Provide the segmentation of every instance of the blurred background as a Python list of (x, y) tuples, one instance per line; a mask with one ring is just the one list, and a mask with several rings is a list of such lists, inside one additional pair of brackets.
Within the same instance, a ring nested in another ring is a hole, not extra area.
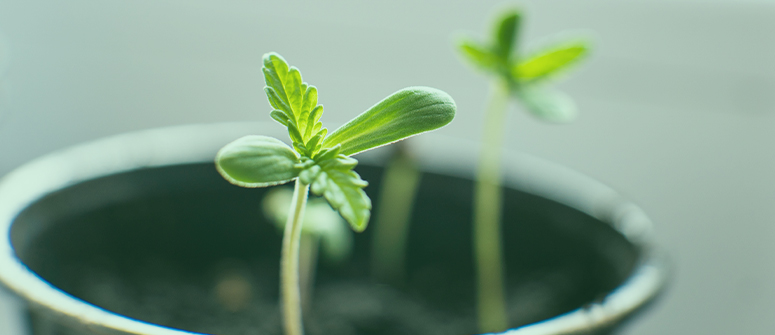
[[(506, 146), (566, 165), (610, 185), (641, 206), (653, 219), (660, 244), (669, 252), (677, 270), (668, 292), (650, 313), (626, 326), (624, 334), (771, 334), (775, 329), (775, 166), (775, 8), (775, 0), (688, 1), (542, 0), (515, 2), (526, 10), (522, 47), (538, 47), (560, 32), (593, 35), (596, 49), (589, 61), (558, 87), (574, 97), (582, 113), (575, 123), (561, 126), (541, 123), (515, 107), (510, 115)], [(494, 11), (505, 3), (498, 1), (268, 1), (227, 0), (41, 1), (0, 0), (0, 176), (35, 157), (73, 144), (128, 131), (172, 125), (230, 121), (269, 121), (269, 108), (262, 90), (261, 55), (275, 50), (303, 71), (305, 81), (319, 87), (327, 123), (342, 123), (403, 86), (418, 85), (434, 86), (450, 93), (458, 103), (457, 119), (440, 133), (478, 142), (482, 124), (481, 111), (487, 96), (487, 79), (462, 63), (451, 46), (456, 33), (486, 38)], [(0, 311), (10, 302), (0, 296)]]

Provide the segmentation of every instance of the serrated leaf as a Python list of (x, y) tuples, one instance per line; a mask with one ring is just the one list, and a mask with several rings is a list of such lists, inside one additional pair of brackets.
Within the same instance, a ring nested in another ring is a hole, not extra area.
[(318, 103), (318, 92), (316, 87), (314, 86), (308, 86), (306, 89), (304, 97), (304, 105), (303, 109), (308, 110), (312, 110)]
[(322, 161), (319, 165), (324, 169), (335, 169), (344, 171), (353, 169), (359, 163), (356, 159), (340, 154), (339, 154), (334, 158)]
[(302, 89), (302, 81), (300, 71), (294, 67), (289, 68), (288, 78), (285, 83), (284, 83), (290, 107), (292, 108), (293, 115), (295, 115), (298, 122), (298, 116), (300, 115), (303, 102), (303, 96), (305, 92)]
[(292, 123), (288, 123), (287, 125), (290, 138), (295, 143), (303, 143), (303, 139), (301, 134), (297, 127)]
[(550, 122), (564, 123), (571, 121), (577, 117), (577, 110), (571, 98), (562, 92), (539, 88), (530, 88), (528, 89), (522, 89), (516, 93), (529, 112), (540, 119)]
[[(306, 145), (307, 141), (317, 133), (317, 123), (322, 113), (322, 106), (318, 104), (318, 93), (315, 87), (303, 82), (300, 71), (295, 67), (289, 65), (279, 54), (273, 53), (264, 54), (264, 64), (263, 71), (267, 87), (265, 89), (269, 101), (272, 106), (286, 115), (289, 120), (284, 123), (275, 115), (270, 115), (277, 121), (289, 127), (289, 134), (294, 142)], [(295, 129), (291, 129), (290, 124), (296, 125)]]
[(322, 105), (318, 105), (314, 108), (313, 108), (309, 117), (309, 121), (313, 124), (318, 123), (319, 120), (322, 115), (323, 111), (323, 107)]
[(270, 105), (277, 110), (281, 111), (285, 114), (295, 122), (293, 115), (289, 106), (286, 101), (283, 100), (279, 95), (276, 90), (271, 87), (265, 87), (265, 92), (269, 101)]
[(309, 140), (307, 144), (307, 148), (310, 150), (315, 151), (323, 137), (323, 133), (318, 133)]
[(322, 128), (322, 123), (319, 123), (318, 121), (323, 112), (323, 105), (318, 105), (311, 110), (306, 121), (306, 128), (305, 133), (311, 137), (316, 135), (318, 131), (315, 131), (315, 127), (318, 122)]
[(512, 76), (519, 81), (530, 81), (543, 79), (560, 73), (567, 69), (585, 56), (589, 50), (589, 43), (585, 41), (572, 41), (548, 48), (541, 51), (523, 61), (518, 62), (518, 64), (512, 68)]
[[(313, 133), (318, 133), (323, 132), (325, 138), (325, 133), (327, 133), (327, 129), (326, 128), (322, 128), (322, 124), (323, 123), (320, 122), (316, 123), (313, 129)], [(321, 110), (322, 112), (322, 109)]]
[(445, 92), (427, 87), (409, 87), (396, 92), (375, 105), (368, 110), (339, 128), (324, 139), (323, 146), (325, 148), (341, 145), (340, 153), (349, 156), (367, 150), (401, 140), (414, 135), (439, 128), (451, 122), (455, 114), (456, 106), (452, 98)]
[(218, 172), (227, 180), (233, 184), (244, 187), (265, 187), (285, 183), (298, 177), (299, 169), (295, 167), (299, 160), (296, 153), (284, 143), (272, 137), (253, 135), (240, 138), (226, 145), (217, 153), (215, 161)]
[(322, 106), (317, 106), (317, 89), (313, 86), (309, 86), (306, 90), (303, 101), (302, 111), (299, 118), (300, 122), (300, 126), (303, 127), (304, 132), (303, 133), (306, 138), (310, 137), (312, 128), (319, 118), (321, 116), (317, 114), (317, 118), (314, 118), (314, 109), (318, 108), (322, 108)]
[(298, 153), (302, 156), (306, 156), (306, 157), (310, 156), (310, 154), (306, 147), (301, 144), (297, 142), (293, 142), (292, 145), (293, 147), (296, 151)]
[(273, 105), (274, 108), (280, 109), (285, 112), (290, 117), (294, 116), (290, 108), (291, 104), (287, 97), (285, 86), (286, 80), (288, 76), (289, 68), (287, 63), (281, 55), (274, 53), (268, 53), (263, 56), (263, 66), (262, 70), (264, 74), (266, 85), (274, 91), (276, 97), (270, 97), (267, 90), (267, 94), (271, 103), (273, 99), (282, 102), (277, 105), (283, 105), (287, 108), (281, 108)]
[(362, 188), (368, 184), (361, 179), (357, 173), (351, 170), (341, 170), (336, 168), (334, 164), (318, 174), (318, 176), (311, 186), (311, 190), (314, 194), (324, 196), (329, 203), (351, 226), (356, 232), (362, 232), (366, 227), (370, 217), (371, 201)]
[(316, 156), (313, 158), (318, 162), (323, 162), (332, 159), (338, 155), (340, 151), (341, 147), (339, 146), (335, 146), (333, 147), (324, 149), (318, 152)]
[(279, 123), (283, 124), (282, 125), (287, 127), (290, 121), (288, 117), (285, 114), (285, 113), (279, 110), (272, 110), (274, 111), (270, 112), (270, 117), (271, 117)]
[(460, 39), (457, 44), (458, 49), (461, 55), (471, 63), (471, 64), (484, 70), (492, 71), (496, 71), (505, 63), (505, 59), (502, 59), (487, 48), (470, 39)]
[(494, 42), (493, 49), (494, 53), (502, 59), (509, 59), (517, 42), (517, 38), (519, 33), (521, 17), (519, 11), (515, 10), (510, 10), (503, 13), (496, 22), (493, 34), (494, 36)]

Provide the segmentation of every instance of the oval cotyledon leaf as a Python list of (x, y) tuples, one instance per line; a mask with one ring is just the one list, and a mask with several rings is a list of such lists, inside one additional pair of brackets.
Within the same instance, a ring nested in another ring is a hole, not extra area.
[(347, 156), (388, 144), (447, 125), (454, 118), (456, 107), (454, 100), (446, 93), (437, 89), (426, 87), (409, 87), (394, 93), (333, 132), (325, 138), (322, 144), (323, 149), (341, 145), (340, 153)]
[(250, 135), (238, 139), (226, 145), (217, 153), (215, 161), (218, 172), (228, 181), (233, 184), (244, 187), (265, 187), (284, 183), (294, 179), (298, 176), (300, 169), (295, 166), (299, 161), (297, 154), (287, 145), (281, 141), (271, 137), (255, 135)]

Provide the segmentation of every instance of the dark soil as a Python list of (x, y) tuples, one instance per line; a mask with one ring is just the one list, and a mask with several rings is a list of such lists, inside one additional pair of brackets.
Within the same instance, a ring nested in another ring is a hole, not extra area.
[[(70, 294), (105, 309), (140, 320), (190, 331), (228, 335), (257, 334), (281, 334), (278, 302), (280, 234), (261, 216), (259, 204), (265, 190), (240, 188), (223, 181), (210, 163), (141, 170), (97, 179), (59, 191), (30, 206), (16, 221), (11, 238), (20, 258), (41, 277)], [(433, 174), (424, 174), (409, 239), (406, 281), (398, 288), (374, 282), (369, 275), (370, 230), (356, 236), (354, 256), (342, 265), (320, 264), (312, 304), (305, 314), (307, 335), (472, 334), (476, 332), (472, 306), (474, 299), (470, 234), (471, 181)], [(590, 304), (620, 284), (632, 270), (638, 251), (608, 225), (555, 202), (513, 190), (505, 190), (504, 231), (510, 320), (512, 327), (538, 321)], [(366, 189), (376, 204), (381, 168), (359, 167), (358, 172), (372, 184)]]

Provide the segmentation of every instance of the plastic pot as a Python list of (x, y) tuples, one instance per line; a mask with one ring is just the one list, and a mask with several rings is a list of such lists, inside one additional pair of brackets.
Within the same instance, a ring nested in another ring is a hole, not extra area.
[[(240, 334), (279, 334), (277, 299), (280, 233), (262, 217), (259, 204), (265, 189), (244, 189), (228, 184), (216, 173), (212, 160), (218, 148), (244, 134), (285, 135), (273, 124), (221, 124), (185, 126), (138, 132), (104, 139), (44, 156), (13, 171), (0, 181), (0, 229), (8, 236), (0, 241), (0, 281), (27, 304), (30, 334), (124, 334), (177, 335), (197, 333)], [(664, 287), (668, 270), (663, 258), (652, 246), (651, 223), (641, 210), (608, 188), (571, 170), (527, 156), (507, 153), (503, 162), (506, 174), (503, 233), (510, 320), (514, 328), (504, 334), (578, 334), (607, 333), (648, 305)], [(305, 316), (308, 334), (475, 334), (473, 266), (471, 252), (471, 174), (476, 145), (425, 134), (412, 141), (424, 169), (408, 239), (405, 282), (399, 289), (376, 283), (369, 276), (371, 229), (354, 237), (354, 255), (344, 264), (319, 263), (313, 302)], [(376, 203), (381, 174), (379, 150), (362, 156), (358, 172), (372, 184), (365, 189)]]

